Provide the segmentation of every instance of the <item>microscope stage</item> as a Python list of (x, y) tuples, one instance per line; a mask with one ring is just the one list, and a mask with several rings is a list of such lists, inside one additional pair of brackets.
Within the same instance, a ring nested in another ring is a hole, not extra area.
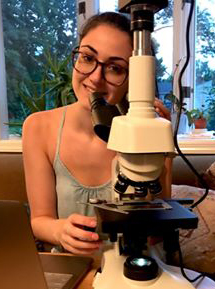
[(170, 230), (181, 229), (193, 229), (197, 228), (198, 222), (198, 217), (192, 212), (187, 208), (182, 205), (177, 201), (173, 200), (164, 201), (160, 200), (160, 202), (128, 202), (110, 203), (95, 205), (95, 210), (99, 220), (100, 224), (100, 228), (103, 233), (123, 233), (126, 231), (133, 232), (139, 231), (147, 232), (149, 236), (154, 233), (165, 232)]

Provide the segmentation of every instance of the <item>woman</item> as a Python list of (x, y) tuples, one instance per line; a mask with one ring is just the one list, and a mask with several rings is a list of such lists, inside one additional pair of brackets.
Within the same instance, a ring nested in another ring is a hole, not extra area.
[[(128, 86), (128, 79), (127, 75), (129, 58), (132, 52), (132, 36), (130, 32), (130, 23), (125, 16), (110, 12), (94, 16), (86, 24), (81, 35), (79, 48), (74, 54), (78, 61), (73, 70), (72, 85), (77, 98), (77, 103), (48, 111), (39, 112), (31, 115), (26, 119), (23, 128), (23, 152), (27, 191), (31, 212), (31, 221), (34, 234), (39, 239), (56, 245), (60, 245), (66, 250), (76, 254), (91, 254), (100, 247), (101, 243), (97, 234), (83, 229), (84, 225), (92, 228), (96, 227), (96, 218), (91, 216), (89, 211), (85, 210), (85, 206), (77, 203), (86, 203), (91, 197), (110, 198), (111, 169), (112, 160), (115, 156), (115, 152), (108, 150), (105, 143), (95, 135), (92, 124), (89, 97), (94, 92), (103, 93), (107, 103), (114, 104), (120, 102), (127, 92)], [(160, 100), (155, 100), (155, 107), (160, 116), (169, 117), (169, 113)], [(95, 68), (90, 70), (82, 66), (86, 61), (95, 64)], [(163, 181), (170, 184), (168, 174), (164, 171)], [(118, 77), (112, 79), (113, 69)]]

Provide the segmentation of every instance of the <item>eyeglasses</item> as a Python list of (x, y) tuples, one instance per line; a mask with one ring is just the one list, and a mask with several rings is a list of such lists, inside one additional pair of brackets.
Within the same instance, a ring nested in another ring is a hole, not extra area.
[(128, 65), (126, 61), (124, 59), (116, 60), (110, 60), (104, 63), (97, 60), (94, 55), (91, 54), (93, 53), (79, 51), (79, 47), (72, 51), (72, 60), (74, 69), (80, 73), (84, 75), (89, 75), (95, 71), (99, 64), (100, 66), (101, 64), (102, 71), (102, 75), (106, 82), (112, 85), (116, 86), (120, 86), (124, 83), (127, 78), (128, 74), (128, 68), (124, 66)]

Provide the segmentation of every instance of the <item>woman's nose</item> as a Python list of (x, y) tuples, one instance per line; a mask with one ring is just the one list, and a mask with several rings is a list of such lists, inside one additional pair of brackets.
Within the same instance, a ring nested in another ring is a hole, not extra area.
[(96, 69), (89, 75), (89, 79), (94, 83), (96, 84), (101, 82), (104, 81), (103, 75), (102, 73), (102, 69), (101, 65), (98, 65)]

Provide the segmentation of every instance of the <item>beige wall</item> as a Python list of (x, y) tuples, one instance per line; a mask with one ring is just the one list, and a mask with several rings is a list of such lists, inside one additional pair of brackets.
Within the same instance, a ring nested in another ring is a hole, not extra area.
[(26, 193), (24, 175), (24, 171), (22, 158), (22, 154), (20, 153), (0, 153), (0, 199), (13, 200), (25, 201), (27, 200)]
[[(178, 156), (174, 158), (173, 163), (173, 174), (172, 183), (178, 185), (185, 185), (198, 186), (197, 178), (187, 165), (182, 159), (182, 158)], [(214, 161), (215, 163), (215, 155), (188, 155), (186, 156), (191, 163), (197, 171), (200, 174), (204, 172)]]
[[(0, 153), (0, 199), (13, 200), (27, 201), (25, 184), (24, 175), (24, 170), (23, 166), (22, 153)], [(173, 162), (173, 179), (172, 183), (180, 185), (188, 185), (197, 186), (196, 178), (195, 176), (180, 157), (176, 157)], [(215, 155), (198, 155), (194, 156), (192, 155), (187, 157), (195, 167), (200, 174), (209, 167), (211, 163), (215, 161)]]

